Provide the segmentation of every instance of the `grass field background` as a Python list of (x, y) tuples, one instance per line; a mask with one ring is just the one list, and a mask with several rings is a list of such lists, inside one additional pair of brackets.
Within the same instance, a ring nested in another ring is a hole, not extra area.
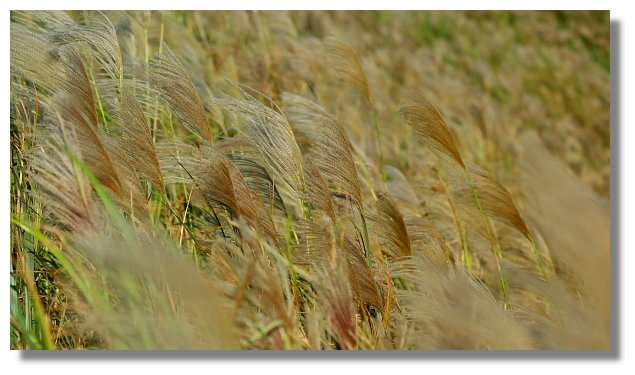
[(11, 16), (11, 349), (608, 349), (610, 322), (609, 212), (610, 172), (610, 47), (609, 12), (309, 11), (12, 11)]

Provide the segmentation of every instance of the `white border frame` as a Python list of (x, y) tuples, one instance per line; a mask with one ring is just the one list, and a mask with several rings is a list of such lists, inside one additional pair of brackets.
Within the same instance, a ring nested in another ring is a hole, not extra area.
[[(569, 9), (573, 6), (583, 9), (611, 9), (611, 22), (617, 22), (620, 32), (619, 61), (614, 60), (612, 43), (611, 68), (613, 72), (611, 93), (612, 147), (611, 153), (612, 235), (613, 250), (619, 248), (621, 252), (620, 264), (616, 265), (621, 271), (621, 287), (612, 286), (614, 291), (620, 291), (621, 308), (620, 349), (612, 358), (599, 359), (594, 353), (578, 352), (553, 356), (548, 353), (538, 353), (538, 360), (518, 353), (503, 353), (493, 356), (482, 353), (448, 353), (413, 355), (395, 355), (397, 360), (388, 359), (383, 355), (366, 354), (345, 356), (337, 354), (311, 356), (289, 353), (282, 356), (278, 353), (241, 354), (221, 353), (212, 356), (193, 353), (176, 358), (169, 354), (133, 353), (129, 355), (116, 355), (53, 353), (37, 360), (16, 351), (9, 351), (9, 335), (5, 334), (2, 367), (5, 374), (21, 373), (26, 369), (40, 372), (61, 371), (65, 374), (104, 374), (136, 367), (137, 371), (158, 373), (177, 371), (207, 372), (212, 364), (217, 371), (238, 372), (293, 373), (304, 375), (336, 371), (349, 371), (360, 374), (430, 371), (436, 373), (484, 374), (501, 373), (517, 375), (550, 373), (595, 374), (602, 370), (614, 373), (635, 373), (633, 354), (633, 327), (626, 318), (634, 312), (632, 299), (626, 300), (626, 286), (633, 283), (635, 265), (628, 249), (635, 248), (635, 231), (630, 230), (635, 206), (635, 195), (626, 193), (635, 190), (634, 176), (626, 170), (626, 166), (635, 162), (635, 130), (626, 126), (627, 114), (633, 120), (633, 109), (623, 103), (633, 103), (633, 75), (628, 75), (626, 66), (635, 66), (633, 55), (635, 37), (631, 2), (577, 0), (572, 2), (536, 0), (532, 1), (480, 1), (476, 2), (447, 0), (441, 2), (387, 1), (306, 1), (301, 4), (289, 1), (266, 4), (261, 2), (237, 0), (219, 3), (184, 0), (172, 3), (152, 1), (127, 1), (113, 0), (103, 4), (74, 1), (10, 1), (2, 16), (2, 31), (0, 38), (5, 52), (1, 56), (3, 85), (1, 105), (3, 129), (0, 133), (2, 176), (3, 180), (0, 204), (4, 209), (0, 219), (3, 249), (9, 249), (9, 154), (9, 90), (9, 9), (86, 9), (189, 9), (208, 8), (257, 9), (267, 7), (274, 9), (348, 9), (355, 8), (384, 9), (387, 5), (395, 9), (438, 8), (449, 9)], [(9, 323), (9, 289), (7, 284), (0, 288), (1, 316), (7, 330)], [(7, 250), (2, 258), (3, 269), (9, 270), (9, 255)], [(630, 41), (631, 49), (626, 49), (626, 40)], [(621, 68), (621, 74), (616, 74), (615, 67)], [(423, 365), (427, 368), (414, 368)]]

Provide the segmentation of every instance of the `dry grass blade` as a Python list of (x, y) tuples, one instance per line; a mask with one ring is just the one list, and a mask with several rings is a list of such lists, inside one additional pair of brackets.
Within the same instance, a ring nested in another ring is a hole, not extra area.
[(308, 188), (307, 189), (307, 200), (313, 207), (326, 213), (335, 224), (336, 219), (335, 209), (327, 183), (319, 169), (313, 161), (311, 157), (307, 157), (305, 160), (305, 176)]
[(271, 243), (276, 243), (277, 239), (277, 235), (274, 224), (268, 211), (265, 206), (256, 201), (254, 194), (248, 185), (244, 177), (236, 165), (226, 158), (225, 163), (230, 174), (235, 195), (238, 206), (240, 216), (246, 220), (246, 222), (261, 233), (267, 236)]
[(116, 197), (121, 198), (119, 203), (124, 203), (129, 197), (124, 194), (117, 171), (103, 143), (97, 124), (97, 116), (91, 83), (81, 58), (75, 49), (69, 46), (65, 46), (59, 49), (59, 58), (65, 69), (65, 77), (59, 84), (61, 90), (48, 101), (51, 112), (47, 116), (47, 122), (54, 124), (59, 124), (63, 131), (67, 132), (66, 139), (71, 151), (79, 157), (93, 172), (102, 184)]
[[(97, 124), (97, 116), (91, 83), (79, 53), (72, 46), (63, 46), (56, 50), (55, 59), (61, 69), (60, 75), (55, 77), (54, 88), (59, 91), (46, 101), (48, 110), (45, 116), (45, 121), (50, 124), (54, 124), (60, 128), (53, 131), (58, 150), (52, 153), (69, 153), (78, 158), (90, 168), (97, 178), (108, 190), (122, 207), (135, 207), (144, 211), (145, 195), (140, 186), (137, 175), (130, 167), (128, 156), (122, 153), (118, 146), (113, 145), (113, 140), (100, 133)], [(57, 159), (61, 164), (64, 160), (58, 155)], [(45, 133), (39, 137), (48, 137)]]
[[(10, 347), (14, 350), (153, 349), (328, 349), (376, 350), (607, 349), (611, 340), (610, 225), (609, 42), (609, 11), (510, 13), (475, 16), (462, 12), (78, 11), (11, 11), (10, 119), (11, 295)], [(409, 83), (435, 88), (434, 93), (406, 88)], [(555, 35), (568, 38), (578, 49), (567, 48)], [(522, 140), (535, 129), (539, 138)], [(477, 38), (494, 31), (498, 38)], [(411, 33), (422, 25), (431, 30)]]
[(372, 102), (368, 82), (360, 60), (352, 47), (348, 44), (334, 37), (330, 37), (325, 40), (329, 58), (329, 66), (332, 70), (337, 78), (352, 85), (370, 102)]
[(162, 96), (168, 103), (176, 115), (181, 121), (187, 129), (205, 141), (212, 141), (213, 137), (207, 121), (203, 104), (188, 74), (172, 51), (166, 45), (162, 45), (162, 53), (156, 55), (154, 59), (150, 63), (148, 75), (152, 84), (158, 88)]
[(316, 289), (316, 294), (319, 305), (329, 319), (331, 324), (331, 330), (342, 350), (343, 349), (352, 350), (357, 348), (357, 328), (353, 295), (346, 265), (344, 261), (336, 261), (332, 263), (319, 265), (316, 269), (317, 278)]
[[(527, 207), (528, 219), (537, 226), (547, 243), (562, 280), (566, 280), (565, 275), (573, 275), (575, 279), (568, 282), (576, 285), (571, 290), (576, 305), (567, 316), (583, 326), (580, 330), (587, 333), (591, 326), (596, 334), (577, 339), (567, 338), (568, 344), (577, 349), (606, 349), (610, 347), (611, 305), (611, 279), (605, 276), (611, 273), (611, 243), (610, 204), (571, 173), (561, 161), (547, 151), (536, 134), (528, 133), (521, 138), (521, 151), (522, 189), (526, 200), (532, 204)], [(578, 304), (582, 304), (586, 307), (580, 310)], [(569, 329), (577, 334), (578, 329)]]
[(392, 257), (400, 257), (412, 255), (411, 243), (406, 225), (400, 212), (390, 198), (385, 194), (379, 194), (378, 199), (374, 204), (372, 212), (369, 216), (369, 228), (385, 252)]
[(371, 305), (380, 311), (384, 309), (385, 305), (384, 298), (377, 284), (372, 275), (372, 271), (368, 265), (364, 255), (364, 251), (359, 240), (350, 236), (345, 236), (342, 246), (347, 258), (349, 270), (349, 279), (353, 290), (357, 298), (362, 302)]
[(47, 36), (53, 45), (61, 46), (69, 44), (82, 43), (88, 44), (91, 48), (93, 54), (109, 77), (117, 83), (118, 87), (121, 87), (123, 80), (123, 68), (122, 57), (115, 29), (108, 19), (106, 19), (107, 23), (93, 21), (83, 25), (79, 25), (75, 23), (68, 23), (51, 31)]
[(275, 209), (280, 211), (283, 217), (286, 217), (286, 208), (283, 200), (273, 180), (265, 168), (260, 164), (258, 160), (242, 155), (231, 154), (227, 156), (236, 167), (237, 167), (252, 193), (259, 198), (258, 202), (271, 210)]
[(56, 57), (63, 68), (63, 74), (59, 78), (57, 86), (61, 92), (59, 96), (67, 97), (68, 103), (60, 103), (57, 108), (64, 114), (67, 105), (75, 110), (76, 120), (97, 130), (98, 124), (98, 118), (96, 110), (96, 103), (90, 78), (83, 61), (76, 49), (70, 46), (65, 46), (56, 50)]
[(74, 141), (65, 139), (71, 136), (58, 125), (43, 126), (42, 136), (38, 138), (36, 146), (29, 158), (30, 170), (29, 175), (37, 187), (35, 193), (46, 205), (52, 215), (69, 229), (76, 230), (82, 230), (94, 226), (93, 215), (95, 211), (95, 204), (90, 193), (90, 184), (82, 174), (78, 174), (69, 151), (76, 145), (68, 143)]
[[(486, 215), (491, 218), (510, 225), (521, 233), (526, 237), (531, 240), (531, 236), (529, 230), (525, 221), (521, 215), (509, 191), (486, 171), (474, 164), (470, 164), (468, 170), (473, 186), (476, 190), (481, 205)], [(462, 173), (460, 176), (453, 176), (454, 181), (453, 184), (456, 188), (457, 201), (467, 206), (472, 205), (474, 198), (472, 187), (469, 182), (464, 180)]]
[(403, 290), (398, 292), (406, 318), (415, 328), (417, 335), (412, 337), (412, 345), (419, 349), (500, 349), (505, 348), (530, 349), (532, 344), (529, 330), (510, 313), (501, 309), (487, 288), (470, 277), (459, 268), (442, 268), (421, 258), (411, 258), (392, 264), (392, 276), (401, 278), (413, 286), (412, 290)]
[(319, 169), (323, 176), (327, 176), (336, 185), (338, 193), (344, 194), (354, 202), (361, 209), (362, 199), (360, 185), (352, 154), (352, 148), (344, 129), (335, 119), (328, 115), (323, 108), (307, 99), (286, 92), (283, 96), (287, 115), (292, 123), (310, 140), (311, 146), (309, 153), (309, 157)]
[(23, 25), (11, 23), (10, 36), (10, 52), (11, 62), (10, 67), (12, 75), (18, 77), (28, 80), (47, 92), (51, 93), (55, 91), (64, 73), (64, 70), (55, 57), (51, 47), (45, 37), (40, 34), (33, 32)]
[[(237, 332), (232, 325), (227, 324), (231, 317), (221, 299), (221, 290), (188, 260), (170, 240), (151, 236), (132, 228), (132, 224), (126, 222), (127, 229), (107, 227), (101, 231), (88, 231), (73, 237), (72, 248), (86, 260), (79, 262), (75, 259), (83, 283), (91, 289), (100, 290), (107, 286), (108, 293), (88, 294), (81, 293), (75, 300), (82, 304), (77, 308), (90, 323), (89, 327), (98, 331), (108, 349), (234, 349), (238, 347)], [(135, 233), (135, 238), (121, 238), (121, 230)]]
[(436, 108), (422, 95), (417, 94), (399, 110), (405, 119), (427, 143), (428, 146), (435, 152), (449, 157), (460, 165), (463, 169), (467, 169), (452, 134), (445, 122)]
[(155, 188), (162, 192), (164, 191), (163, 181), (160, 166), (152, 136), (144, 114), (139, 104), (136, 100), (130, 93), (126, 92), (123, 95), (119, 116), (118, 127), (121, 134), (119, 142), (123, 150), (129, 157), (132, 165), (139, 175), (154, 185)]
[(300, 198), (304, 195), (305, 187), (303, 173), (303, 158), (295, 139), (292, 129), (284, 116), (259, 102), (252, 97), (245, 99), (237, 99), (226, 96), (214, 99), (214, 104), (225, 110), (232, 112), (245, 121), (245, 132), (247, 136), (259, 149), (271, 173), (282, 181), (296, 198)]
[(105, 135), (101, 135), (100, 139), (110, 159), (118, 177), (122, 190), (121, 196), (114, 196), (115, 200), (122, 206), (130, 210), (129, 212), (135, 216), (141, 216), (145, 217), (147, 213), (146, 191), (137, 172), (137, 167), (132, 155), (124, 149), (117, 138)]
[(55, 113), (58, 117), (58, 121), (50, 121), (57, 123), (64, 131), (68, 133), (69, 140), (68, 144), (73, 152), (87, 165), (103, 185), (116, 197), (121, 197), (123, 192), (118, 175), (111, 159), (103, 144), (95, 124), (88, 121), (84, 112), (78, 106), (82, 107), (82, 102), (78, 102), (65, 93), (61, 93), (52, 98), (52, 107), (55, 108)]
[(341, 125), (318, 105), (308, 100), (296, 95), (285, 93), (283, 97), (285, 101), (290, 119), (299, 131), (306, 135), (310, 142), (310, 146), (307, 156), (317, 167), (323, 176), (327, 177), (335, 186), (336, 194), (342, 195), (353, 203), (359, 212), (363, 227), (361, 233), (364, 239), (364, 248), (368, 265), (372, 264), (370, 245), (367, 226), (363, 211), (363, 204), (360, 184), (352, 154), (352, 146)]
[(298, 244), (293, 246), (293, 262), (296, 264), (313, 265), (320, 265), (329, 260), (333, 262), (336, 247), (334, 222), (322, 211), (312, 212), (312, 220), (301, 220), (296, 225), (296, 231), (299, 235)]
[[(212, 207), (219, 207), (227, 211), (233, 219), (243, 218), (252, 228), (257, 230), (275, 243), (277, 237), (274, 224), (265, 206), (256, 201), (254, 196), (245, 179), (236, 166), (228, 159), (209, 146), (200, 149), (192, 146), (179, 148), (179, 144), (162, 144), (159, 148), (162, 170), (166, 172), (174, 182), (186, 182), (191, 179), (207, 203)], [(179, 178), (179, 169), (186, 174), (189, 178)]]
[(59, 10), (40, 10), (36, 11), (18, 10), (11, 10), (11, 20), (18, 23), (25, 25), (34, 30), (43, 30), (41, 31), (51, 30), (74, 22), (67, 12)]
[(82, 111), (74, 106), (79, 104), (62, 91), (51, 99), (51, 108), (55, 111), (55, 115), (49, 121), (56, 124), (64, 134), (67, 151), (75, 155), (92, 171), (103, 186), (107, 188), (115, 200), (120, 206), (136, 210), (138, 214), (146, 211), (145, 202), (145, 193), (138, 176), (131, 163), (130, 155), (122, 149), (116, 139), (100, 133), (94, 124), (89, 123)]
[(245, 136), (239, 134), (229, 138), (225, 138), (220, 140), (214, 144), (214, 150), (230, 159), (237, 167), (255, 196), (259, 198), (261, 203), (267, 206), (273, 212), (274, 209), (281, 211), (283, 217), (287, 217), (287, 211), (282, 197), (273, 177), (265, 166), (266, 162), (261, 154), (253, 142)]
[[(501, 287), (507, 306), (509, 295), (509, 288), (500, 263), (502, 255), (499, 243), (487, 216), (500, 216), (508, 219), (528, 235), (526, 228), (522, 228), (525, 222), (516, 220), (521, 216), (513, 213), (518, 213), (514, 204), (512, 209), (508, 209), (504, 206), (499, 205), (501, 201), (495, 199), (495, 193), (479, 189), (476, 182), (472, 178), (472, 173), (464, 161), (458, 149), (455, 139), (438, 111), (426, 98), (419, 94), (415, 94), (408, 104), (402, 107), (400, 111), (408, 123), (428, 142), (428, 146), (433, 152), (451, 159), (461, 166), (462, 178), (458, 178), (456, 182), (457, 186), (461, 186), (461, 198), (467, 205), (469, 195), (469, 202), (473, 202), (478, 209), (494, 255), (499, 273)], [(469, 260), (469, 253), (465, 241), (461, 241), (464, 249), (464, 258)], [(480, 178), (479, 182), (482, 186), (487, 180)], [(461, 228), (457, 222), (457, 228), (462, 237)], [(493, 188), (500, 188), (496, 184), (492, 183)], [(483, 192), (488, 197), (480, 197)], [(502, 202), (507, 198), (502, 194)], [(470, 267), (470, 262), (466, 264)]]

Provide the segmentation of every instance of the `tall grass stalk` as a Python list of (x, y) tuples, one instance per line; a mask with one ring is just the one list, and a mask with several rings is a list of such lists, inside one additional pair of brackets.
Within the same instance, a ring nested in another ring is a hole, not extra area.
[(509, 286), (500, 263), (502, 259), (502, 254), (498, 240), (494, 232), (490, 222), (485, 212), (478, 194), (477, 189), (470, 175), (468, 170), (466, 170), (465, 174), (471, 189), (484, 226), (489, 240), (496, 263), (497, 269), (499, 274), (501, 290), (502, 290), (504, 301), (504, 305), (506, 309), (511, 308), (509, 301)]

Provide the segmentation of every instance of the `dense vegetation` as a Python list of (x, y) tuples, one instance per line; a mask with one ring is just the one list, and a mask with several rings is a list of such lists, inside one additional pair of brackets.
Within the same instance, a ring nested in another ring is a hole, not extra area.
[(608, 349), (610, 324), (609, 239), (609, 12), (265, 12), (251, 11), (101, 12), (13, 11), (11, 15), (11, 344), (14, 349)]

